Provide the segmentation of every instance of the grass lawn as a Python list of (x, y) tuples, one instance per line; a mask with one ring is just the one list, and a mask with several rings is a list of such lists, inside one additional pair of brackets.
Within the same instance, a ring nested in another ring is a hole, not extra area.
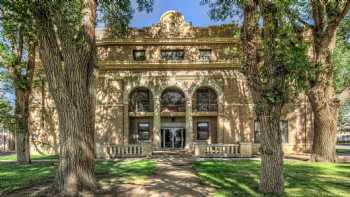
[[(14, 163), (0, 163), (0, 195), (33, 185), (48, 182), (52, 182), (54, 178), (57, 169), (57, 165), (53, 162), (44, 162), (40, 163), (35, 163), (28, 165), (22, 165)], [(118, 162), (108, 161), (97, 161), (96, 166), (96, 172), (97, 176), (102, 176), (105, 178), (100, 181), (102, 185), (110, 179), (114, 177), (118, 177), (119, 178), (114, 180), (122, 181), (145, 180), (152, 174), (155, 168), (155, 162), (151, 160), (133, 160), (131, 161), (122, 161)]]
[[(31, 153), (31, 159), (34, 160), (53, 160), (58, 159), (58, 156), (56, 155), (42, 155), (38, 153)], [(11, 154), (9, 155), (4, 155), (0, 156), (0, 160), (7, 161), (16, 161), (17, 156), (15, 155), (17, 154)]]
[[(285, 184), (285, 196), (345, 196), (349, 196), (350, 192), (350, 164), (323, 164), (289, 160), (285, 160), (284, 170)], [(214, 196), (264, 196), (258, 192), (260, 168), (260, 161), (199, 161), (194, 163), (194, 168), (202, 181), (216, 188)]]

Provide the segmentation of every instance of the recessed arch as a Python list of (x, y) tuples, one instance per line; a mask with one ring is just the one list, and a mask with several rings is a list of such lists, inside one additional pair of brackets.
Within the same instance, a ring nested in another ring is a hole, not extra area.
[(186, 108), (186, 95), (184, 91), (179, 88), (175, 86), (171, 86), (173, 87), (168, 87), (163, 90), (160, 97), (161, 111), (174, 112), (185, 112)]
[(199, 112), (217, 112), (218, 110), (218, 97), (216, 91), (212, 88), (208, 86), (201, 86), (194, 91), (194, 93), (192, 97), (192, 102), (193, 110)]
[(131, 90), (128, 97), (129, 103), (129, 111), (132, 112), (153, 112), (153, 94), (149, 88), (141, 86), (139, 87), (133, 88), (132, 91)]

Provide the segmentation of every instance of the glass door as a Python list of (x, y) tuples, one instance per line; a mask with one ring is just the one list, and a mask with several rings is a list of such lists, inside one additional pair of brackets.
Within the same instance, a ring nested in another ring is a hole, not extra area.
[(185, 138), (184, 133), (184, 129), (182, 128), (165, 128), (161, 129), (161, 137), (162, 135), (161, 143), (161, 147), (167, 149), (174, 149), (183, 148), (184, 146)]

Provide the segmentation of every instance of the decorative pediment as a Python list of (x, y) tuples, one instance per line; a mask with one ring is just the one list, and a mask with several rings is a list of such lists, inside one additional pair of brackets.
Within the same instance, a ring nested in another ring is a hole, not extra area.
[(171, 10), (173, 11), (168, 11), (163, 14), (160, 19), (160, 23), (157, 24), (152, 26), (151, 29), (154, 38), (160, 37), (165, 38), (173, 38), (177, 37), (182, 38), (186, 38), (193, 37), (194, 34), (192, 24), (186, 22), (184, 17), (180, 12)]

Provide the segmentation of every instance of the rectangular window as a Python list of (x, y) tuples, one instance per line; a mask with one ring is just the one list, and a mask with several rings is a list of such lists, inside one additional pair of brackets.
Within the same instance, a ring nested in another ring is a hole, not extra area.
[(260, 139), (261, 129), (259, 121), (255, 120), (254, 123), (254, 143), (260, 143)]
[[(281, 131), (282, 143), (288, 143), (288, 121), (286, 120), (281, 120), (279, 126)], [(254, 122), (254, 143), (260, 143), (260, 139), (261, 131), (260, 123), (256, 120)]]
[(209, 138), (209, 122), (198, 122), (197, 125), (197, 140), (208, 140)]
[(150, 138), (150, 124), (146, 122), (144, 123), (138, 123), (138, 140), (141, 141), (149, 140)]
[(162, 50), (161, 53), (161, 59), (164, 60), (184, 60), (185, 53), (184, 50)]
[(288, 143), (288, 121), (284, 120), (281, 120), (280, 123), (280, 128), (282, 136), (281, 135), (282, 139), (282, 143)]
[(211, 59), (211, 55), (212, 51), (209, 49), (202, 49), (204, 50), (200, 50), (200, 54), (199, 59), (205, 61), (209, 61)]
[(205, 112), (209, 111), (209, 91), (206, 89), (202, 90), (198, 90), (197, 95), (197, 111)]
[(146, 50), (134, 50), (133, 53), (133, 57), (135, 61), (142, 61), (146, 60), (145, 51)]

